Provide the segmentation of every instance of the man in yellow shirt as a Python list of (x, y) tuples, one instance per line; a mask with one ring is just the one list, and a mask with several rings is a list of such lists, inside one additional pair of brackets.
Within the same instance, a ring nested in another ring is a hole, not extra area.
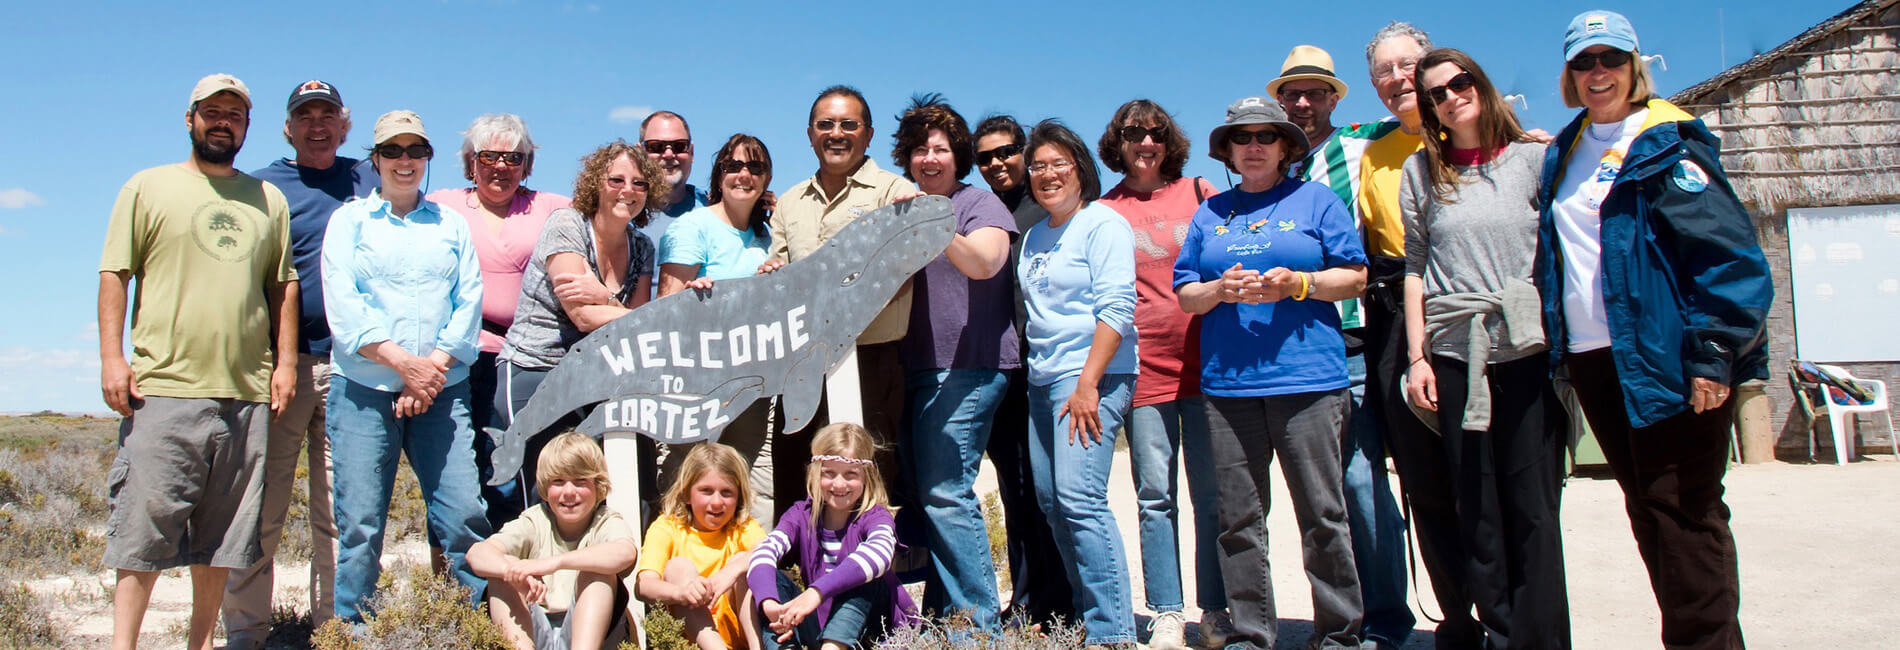
[[(299, 293), (289, 250), (288, 204), (279, 189), (232, 167), (247, 132), (252, 99), (243, 83), (230, 75), (214, 74), (201, 79), (192, 90), (185, 119), (193, 150), (187, 162), (144, 170), (125, 183), (113, 208), (101, 257), (98, 308), (103, 397), (122, 417), (120, 451), (107, 475), (112, 501), (103, 562), (119, 571), (114, 592), (113, 648), (133, 648), (159, 570), (190, 566), (194, 597), (187, 648), (209, 649), (229, 569), (245, 569), (262, 557), (259, 532), (270, 418), (288, 405), (295, 389)], [(137, 277), (132, 329), (133, 357), (128, 364), (122, 340), (128, 284)]]

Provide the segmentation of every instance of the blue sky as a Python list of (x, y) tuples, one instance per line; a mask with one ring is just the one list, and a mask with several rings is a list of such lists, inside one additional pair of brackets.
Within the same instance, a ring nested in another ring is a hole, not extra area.
[[(878, 135), (870, 153), (888, 169), (893, 117), (914, 92), (941, 92), (971, 121), (990, 111), (1010, 112), (1026, 122), (1059, 116), (1092, 142), (1121, 102), (1147, 96), (1172, 111), (1196, 144), (1188, 172), (1227, 186), (1220, 166), (1204, 156), (1205, 135), (1233, 99), (1263, 92), (1292, 45), (1307, 43), (1329, 49), (1350, 89), (1333, 119), (1338, 124), (1377, 119), (1386, 113), (1370, 91), (1362, 47), (1390, 19), (1408, 20), (1428, 31), (1439, 45), (1469, 50), (1502, 89), (1527, 95), (1526, 123), (1554, 131), (1570, 118), (1556, 91), (1563, 28), (1578, 11), (1608, 7), (1632, 18), (1647, 52), (1665, 55), (1669, 70), (1656, 70), (1661, 93), (1670, 95), (1836, 14), (1851, 3), (1721, 2), (1526, 3), (1483, 0), (1450, 3), (1080, 2), (838, 3), (393, 1), (376, 2), (230, 3), (23, 3), (9, 8), (0, 33), (10, 65), (0, 67), (0, 127), (9, 146), (0, 163), (0, 320), (0, 412), (32, 410), (105, 411), (97, 389), (96, 268), (107, 215), (121, 183), (141, 168), (176, 162), (189, 154), (182, 118), (190, 85), (203, 74), (228, 71), (248, 83), (258, 104), (239, 168), (253, 170), (291, 152), (278, 134), (289, 89), (312, 76), (336, 83), (357, 117), (346, 151), (360, 158), (375, 116), (397, 107), (418, 111), (441, 151), (459, 147), (459, 131), (482, 112), (521, 114), (541, 147), (530, 187), (569, 194), (578, 157), (613, 137), (636, 138), (637, 116), (658, 107), (686, 114), (705, 157), (735, 130), (758, 134), (773, 151), (778, 191), (811, 174), (816, 164), (801, 130), (815, 92), (835, 82), (855, 85), (868, 95)], [(462, 186), (458, 163), (446, 155), (434, 163), (430, 188)], [(691, 179), (702, 186), (708, 169), (703, 158)]]

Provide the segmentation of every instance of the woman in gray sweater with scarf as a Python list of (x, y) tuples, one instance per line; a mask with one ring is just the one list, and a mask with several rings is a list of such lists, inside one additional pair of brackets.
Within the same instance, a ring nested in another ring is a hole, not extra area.
[(1511, 110), (1476, 63), (1460, 50), (1440, 49), (1429, 53), (1417, 64), (1415, 80), (1426, 136), (1424, 149), (1405, 163), (1400, 205), (1406, 222), (1407, 274), (1404, 287), (1408, 345), (1407, 394), (1412, 403), (1433, 411), (1452, 472), (1452, 488), (1464, 554), (1461, 567), (1488, 647), (1567, 648), (1570, 640), (1558, 511), (1561, 457), (1559, 406), (1553, 397), (1538, 295), (1531, 281), (1537, 241), (1538, 212), (1535, 200), (1545, 148), (1519, 126)]

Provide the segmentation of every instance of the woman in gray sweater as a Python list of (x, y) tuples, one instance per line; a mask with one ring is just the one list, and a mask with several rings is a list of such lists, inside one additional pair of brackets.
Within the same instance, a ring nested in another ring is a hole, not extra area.
[(1465, 555), (1461, 566), (1488, 647), (1568, 648), (1569, 630), (1558, 515), (1561, 455), (1559, 408), (1552, 396), (1538, 293), (1531, 283), (1539, 217), (1535, 199), (1545, 148), (1519, 126), (1511, 110), (1476, 63), (1460, 50), (1439, 48), (1421, 59), (1414, 74), (1425, 131), (1424, 149), (1405, 162), (1400, 204), (1406, 224), (1405, 314), (1409, 340), (1408, 398), (1434, 412), (1451, 470), (1455, 505)]

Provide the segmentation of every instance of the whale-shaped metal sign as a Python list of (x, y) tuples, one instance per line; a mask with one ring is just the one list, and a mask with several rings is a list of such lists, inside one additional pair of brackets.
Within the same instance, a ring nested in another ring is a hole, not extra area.
[(955, 222), (949, 198), (927, 196), (877, 209), (859, 217), (809, 255), (770, 274), (717, 282), (709, 291), (685, 291), (653, 301), (601, 327), (573, 345), (505, 430), (487, 429), (494, 443), (492, 485), (515, 477), (529, 442), (576, 409), (593, 407), (578, 429), (596, 437), (608, 431), (634, 431), (673, 445), (717, 438), (727, 423), (757, 399), (780, 395), (787, 430), (800, 430), (816, 412), (825, 378), (845, 360), (860, 334), (913, 274), (941, 254), (953, 239)]

